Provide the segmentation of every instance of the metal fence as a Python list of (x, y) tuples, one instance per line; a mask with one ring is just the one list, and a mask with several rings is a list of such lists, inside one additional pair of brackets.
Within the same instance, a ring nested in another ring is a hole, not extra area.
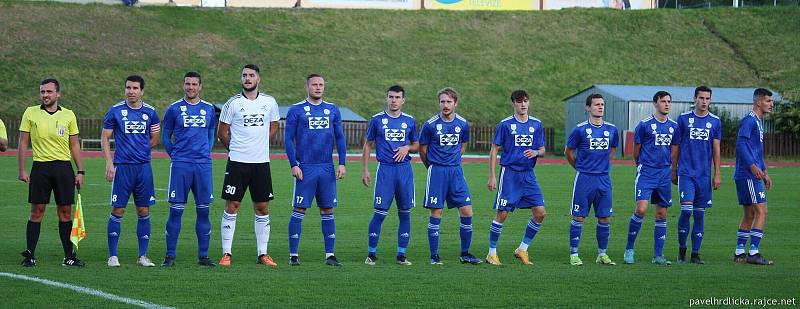
[[(766, 157), (796, 157), (800, 156), (800, 139), (788, 133), (764, 133), (764, 152)], [(720, 148), (721, 156), (726, 157), (734, 157), (736, 149), (736, 136), (730, 136), (726, 137), (723, 137)]]
[[(102, 130), (102, 119), (78, 119), (78, 125), (83, 146), (85, 150), (99, 150), (101, 146), (99, 142)], [(495, 126), (470, 126), (470, 140), (467, 148), (470, 151), (481, 152), (488, 152), (491, 146), (494, 135)], [(363, 140), (367, 129), (368, 123), (362, 122), (343, 122), (343, 129), (349, 150), (357, 150), (362, 148), (363, 144)], [(20, 119), (14, 119), (6, 122), (7, 131), (9, 132), (9, 147), (15, 149), (18, 145), (18, 134)], [(283, 148), (284, 144), (284, 121), (279, 121), (279, 130), (274, 138), (270, 142), (271, 146)], [(555, 136), (555, 131), (551, 128), (545, 128), (546, 148), (550, 151), (554, 150)], [(418, 128), (421, 128), (421, 124), (418, 124)], [(218, 143), (216, 147), (221, 147)]]

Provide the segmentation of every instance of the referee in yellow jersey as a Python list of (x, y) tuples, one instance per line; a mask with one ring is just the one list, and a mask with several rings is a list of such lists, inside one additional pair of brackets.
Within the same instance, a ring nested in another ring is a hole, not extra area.
[[(70, 238), (72, 224), (71, 213), (75, 198), (75, 186), (83, 186), (84, 172), (80, 152), (77, 121), (74, 113), (70, 110), (59, 106), (58, 101), (60, 97), (60, 83), (54, 79), (45, 79), (40, 84), (41, 105), (29, 107), (24, 112), (20, 126), (18, 154), (19, 180), (29, 184), (29, 192), (28, 199), (31, 204), (30, 215), (26, 232), (27, 248), (23, 253), (22, 266), (32, 267), (36, 264), (35, 251), (40, 233), (42, 219), (52, 191), (56, 201), (59, 220), (59, 234), (65, 255), (62, 265), (83, 267), (84, 263), (76, 258)], [(29, 176), (25, 169), (26, 153), (29, 143), (33, 146), (33, 165)], [(70, 162), (72, 158), (78, 170), (76, 177)]]
[(0, 152), (4, 152), (7, 148), (8, 144), (8, 140), (6, 128), (4, 123), (1, 118), (0, 121)]

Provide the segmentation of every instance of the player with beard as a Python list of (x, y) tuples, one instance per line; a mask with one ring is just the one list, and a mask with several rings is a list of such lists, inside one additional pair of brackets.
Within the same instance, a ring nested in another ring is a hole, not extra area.
[(245, 191), (249, 188), (255, 215), (254, 221), (257, 250), (257, 263), (272, 267), (278, 267), (268, 254), (268, 245), (270, 233), (269, 200), (274, 199), (270, 169), (269, 144), (270, 139), (277, 131), (280, 117), (276, 100), (271, 96), (259, 92), (260, 82), (260, 68), (254, 64), (246, 64), (241, 71), (242, 92), (230, 98), (225, 104), (220, 115), (218, 135), (221, 142), (229, 151), (221, 197), (226, 201), (221, 222), (221, 234), (223, 255), (219, 262), (219, 266), (232, 266), (232, 245), (238, 213)]

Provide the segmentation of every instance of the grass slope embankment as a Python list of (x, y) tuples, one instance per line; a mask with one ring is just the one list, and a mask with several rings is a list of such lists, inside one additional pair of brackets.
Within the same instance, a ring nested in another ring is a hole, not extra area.
[(141, 73), (147, 80), (145, 100), (161, 109), (181, 96), (181, 74), (196, 69), (204, 75), (204, 99), (222, 103), (239, 89), (238, 72), (243, 63), (258, 63), (263, 69), (263, 90), (275, 96), (284, 106), (304, 98), (303, 78), (313, 71), (327, 76), (327, 98), (367, 117), (382, 109), (386, 87), (397, 82), (407, 87), (407, 112), (422, 120), (436, 112), (435, 91), (449, 85), (462, 92), (461, 114), (475, 123), (490, 125), (510, 114), (506, 96), (516, 88), (526, 88), (533, 94), (533, 113), (549, 127), (563, 128), (562, 99), (594, 83), (735, 86), (768, 86), (796, 99), (800, 96), (797, 34), (800, 27), (800, 9), (792, 7), (743, 9), (618, 11), (577, 9), (541, 12), (483, 12), (284, 9), (210, 9), (167, 7), (130, 8), (121, 6), (23, 2), (2, 2), (0, 10), (0, 118), (19, 118), (26, 105), (37, 104), (37, 84), (43, 77), (55, 77), (63, 82), (63, 104), (75, 110), (80, 118), (101, 118), (108, 106), (123, 98), (122, 80), (131, 73)]

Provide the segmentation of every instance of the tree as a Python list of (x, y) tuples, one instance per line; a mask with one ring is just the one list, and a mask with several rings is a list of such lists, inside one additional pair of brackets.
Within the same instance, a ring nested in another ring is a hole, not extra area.
[(738, 132), (739, 125), (740, 119), (732, 117), (731, 113), (727, 110), (721, 109), (713, 105), (709, 106), (709, 111), (719, 117), (722, 125), (722, 143), (728, 142), (735, 145)]
[(800, 102), (796, 102), (789, 104), (781, 104), (777, 103), (772, 112), (768, 118), (774, 123), (774, 127), (776, 132), (792, 134), (796, 137), (800, 137)]

